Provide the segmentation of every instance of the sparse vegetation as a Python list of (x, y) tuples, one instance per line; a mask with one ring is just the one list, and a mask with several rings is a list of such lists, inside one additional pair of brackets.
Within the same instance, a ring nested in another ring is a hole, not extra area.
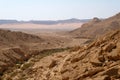
[(93, 42), (94, 40), (95, 39), (90, 39), (85, 42), (83, 43), (85, 44), (89, 44)]
[(25, 62), (27, 63), (22, 64), (20, 68), (22, 70), (28, 69), (28, 68), (34, 64), (35, 63), (29, 62)]
[(75, 46), (71, 48), (69, 48), (71, 49), (68, 51), (73, 52), (80, 50), (82, 48), (79, 46)]

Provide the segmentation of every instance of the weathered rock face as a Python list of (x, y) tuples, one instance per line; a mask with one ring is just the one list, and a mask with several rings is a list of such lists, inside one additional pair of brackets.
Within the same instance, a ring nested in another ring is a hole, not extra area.
[(23, 70), (22, 73), (20, 73), (18, 72), (15, 77), (11, 77), (12, 80), (21, 79), (21, 76), (24, 72), (24, 76), (26, 80), (119, 80), (120, 78), (120, 30), (119, 30), (106, 35), (102, 38), (100, 38), (87, 46), (76, 50), (76, 51), (71, 52), (67, 51), (57, 54), (54, 54), (50, 56), (45, 57), (40, 60), (39, 60), (32, 65), (29, 69)]

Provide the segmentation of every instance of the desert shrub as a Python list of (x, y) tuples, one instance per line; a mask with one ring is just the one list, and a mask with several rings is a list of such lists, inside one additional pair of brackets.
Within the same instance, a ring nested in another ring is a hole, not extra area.
[(41, 53), (42, 56), (44, 57), (58, 52), (62, 52), (69, 49), (70, 48), (56, 48), (58, 49), (53, 49), (43, 50)]
[[(14, 80), (10, 77), (9, 77), (5, 80)], [(4, 80), (4, 79), (3, 78), (3, 80)]]
[(95, 40), (91, 39), (90, 39), (86, 41), (85, 40), (84, 44), (89, 44), (93, 42)]
[(78, 51), (81, 47), (80, 46), (76, 46), (74, 47), (73, 47), (68, 51), (73, 52)]
[(21, 65), (21, 70), (24, 70), (28, 68), (34, 64), (31, 62), (27, 63), (23, 63), (25, 64)]
[(13, 77), (17, 75), (17, 72), (12, 72), (11, 75), (11, 77)]

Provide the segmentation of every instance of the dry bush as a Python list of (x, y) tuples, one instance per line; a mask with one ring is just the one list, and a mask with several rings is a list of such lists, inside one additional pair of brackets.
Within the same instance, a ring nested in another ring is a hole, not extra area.
[(74, 52), (80, 50), (82, 48), (79, 46), (74, 46), (76, 47), (72, 47), (70, 50), (70, 52)]
[(85, 44), (89, 44), (93, 42), (94, 40), (95, 39), (90, 39), (85, 42), (83, 43)]
[(25, 63), (21, 66), (21, 70), (23, 70), (27, 69), (33, 65), (33, 63), (31, 62), (29, 63)]

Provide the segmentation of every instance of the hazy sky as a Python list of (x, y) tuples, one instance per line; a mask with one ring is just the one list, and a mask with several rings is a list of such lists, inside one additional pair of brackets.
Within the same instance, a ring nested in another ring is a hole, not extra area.
[(120, 12), (120, 0), (0, 0), (0, 19), (9, 19), (26, 20), (55, 20), (62, 19), (77, 18), (81, 19), (97, 17), (103, 18), (111, 16), (119, 12)]

